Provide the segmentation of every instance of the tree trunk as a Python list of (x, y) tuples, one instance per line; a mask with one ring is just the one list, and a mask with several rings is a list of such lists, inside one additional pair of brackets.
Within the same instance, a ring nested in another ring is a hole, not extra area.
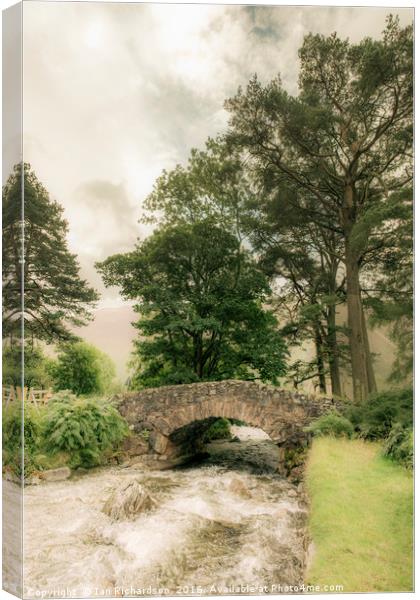
[(363, 307), (362, 308), (359, 274), (358, 254), (352, 246), (351, 234), (355, 221), (355, 191), (351, 183), (347, 183), (344, 192), (344, 204), (342, 212), (342, 219), (345, 242), (345, 257), (347, 292), (347, 304), (351, 365), (352, 369), (353, 401), (358, 402), (364, 400), (369, 394), (369, 380), (367, 366), (366, 346)]
[(193, 369), (200, 380), (203, 376), (202, 347), (202, 339), (200, 334), (194, 333), (193, 338)]
[(326, 393), (326, 381), (324, 363), (322, 351), (322, 338), (318, 327), (315, 325), (315, 340), (316, 354), (318, 377), (319, 381), (320, 393)]
[(339, 355), (336, 331), (336, 307), (334, 305), (329, 307), (327, 318), (327, 335), (328, 357), (330, 374), (332, 395), (335, 397), (341, 397), (342, 393), (341, 386), (341, 382), (339, 366)]
[(373, 366), (373, 361), (369, 343), (368, 332), (365, 315), (365, 312), (362, 306), (363, 314), (363, 325), (364, 341), (366, 358), (366, 362), (368, 377), (368, 387), (369, 393), (375, 393), (377, 390), (376, 380), (374, 371)]
[(357, 402), (366, 398), (369, 392), (369, 379), (367, 369), (366, 348), (363, 321), (364, 322), (363, 308), (360, 290), (359, 273), (359, 266), (357, 254), (353, 251), (350, 238), (351, 234), (352, 224), (346, 221), (347, 211), (345, 211), (343, 221), (344, 221), (346, 278), (347, 286), (347, 315), (349, 331), (350, 356), (351, 362), (351, 369), (353, 388), (353, 399)]
[(369, 392), (369, 381), (367, 369), (367, 363), (363, 319), (363, 310), (361, 300), (359, 277), (359, 269), (357, 261), (352, 260), (351, 253), (346, 250), (346, 270), (347, 292), (347, 304), (348, 316), (349, 338), (352, 371), (353, 393), (353, 400), (360, 401), (365, 399)]

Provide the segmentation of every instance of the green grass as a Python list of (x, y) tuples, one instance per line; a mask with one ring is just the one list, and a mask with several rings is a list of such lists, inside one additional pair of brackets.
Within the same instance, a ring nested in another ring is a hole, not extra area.
[(307, 574), (307, 585), (343, 585), (343, 592), (366, 592), (381, 591), (396, 592), (413, 590), (413, 478), (410, 472), (380, 455), (380, 444), (361, 441), (326, 437), (315, 440), (309, 454), (306, 472), (307, 485), (311, 503), (310, 530), (315, 549)]

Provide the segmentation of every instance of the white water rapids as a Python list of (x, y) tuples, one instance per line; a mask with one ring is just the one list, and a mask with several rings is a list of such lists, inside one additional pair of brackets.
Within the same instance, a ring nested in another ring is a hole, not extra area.
[[(24, 542), (25, 562), (25, 597), (57, 597), (187, 595), (242, 593), (278, 593), (282, 585), (296, 585), (302, 583), (305, 539), (305, 512), (294, 487), (274, 473), (258, 474), (205, 463), (204, 466), (164, 471), (146, 471), (133, 468), (107, 467), (61, 482), (46, 483), (25, 488)], [(139, 515), (135, 520), (114, 522), (101, 511), (104, 503), (114, 488), (133, 480), (137, 480), (156, 502), (154, 509)], [(223, 452), (251, 444), (266, 444), (271, 442), (255, 441), (251, 442), (214, 444)]]

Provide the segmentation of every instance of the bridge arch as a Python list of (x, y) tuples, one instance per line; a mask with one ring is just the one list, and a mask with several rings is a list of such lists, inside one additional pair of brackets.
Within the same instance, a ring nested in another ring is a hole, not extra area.
[(196, 421), (202, 421), (215, 417), (223, 417), (242, 420), (265, 431), (280, 448), (280, 460), (286, 449), (298, 447), (307, 443), (308, 435), (303, 431), (305, 426), (323, 413), (331, 409), (332, 399), (311, 396), (255, 382), (231, 380), (151, 388), (136, 392), (121, 394), (116, 399), (118, 409), (128, 422), (135, 435), (145, 430), (149, 432), (149, 451), (167, 458), (175, 458), (180, 451), (173, 439), (175, 432)]

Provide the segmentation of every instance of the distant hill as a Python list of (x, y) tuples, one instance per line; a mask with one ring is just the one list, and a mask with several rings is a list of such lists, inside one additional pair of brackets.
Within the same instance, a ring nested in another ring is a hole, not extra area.
[(91, 343), (110, 356), (114, 362), (116, 366), (118, 378), (124, 382), (128, 375), (127, 361), (129, 361), (132, 349), (132, 343), (137, 333), (131, 323), (135, 321), (138, 317), (131, 306), (124, 306), (117, 308), (107, 308), (97, 309), (94, 314), (94, 320), (84, 327), (77, 330), (77, 334), (84, 338), (87, 342)]

